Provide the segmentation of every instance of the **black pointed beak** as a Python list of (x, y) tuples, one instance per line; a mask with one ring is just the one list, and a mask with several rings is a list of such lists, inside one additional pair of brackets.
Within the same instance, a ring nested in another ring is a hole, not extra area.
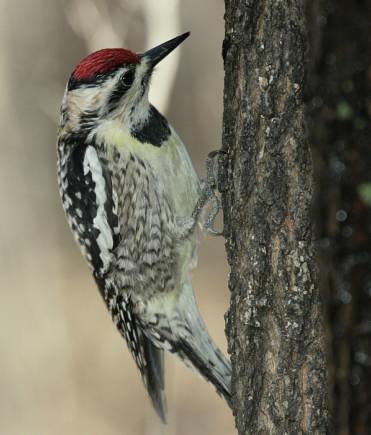
[(174, 38), (151, 49), (140, 55), (140, 57), (147, 60), (150, 64), (152, 68), (170, 53), (182, 42), (190, 35), (190, 32), (187, 32)]

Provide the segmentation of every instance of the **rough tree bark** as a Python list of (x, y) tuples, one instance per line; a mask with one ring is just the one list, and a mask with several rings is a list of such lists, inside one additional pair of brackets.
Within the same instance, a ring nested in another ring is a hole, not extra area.
[(223, 149), (226, 153), (219, 175), (223, 203), (227, 253), (231, 270), (229, 282), (231, 300), (226, 329), (233, 370), (232, 387), (234, 396), (233, 407), (239, 434), (324, 434), (328, 432), (327, 383), (319, 293), (312, 235), (312, 214), (313, 182), (311, 154), (306, 131), (306, 118), (302, 94), (304, 83), (305, 58), (307, 39), (304, 0), (225, 0), (225, 38), (223, 48), (225, 75)]

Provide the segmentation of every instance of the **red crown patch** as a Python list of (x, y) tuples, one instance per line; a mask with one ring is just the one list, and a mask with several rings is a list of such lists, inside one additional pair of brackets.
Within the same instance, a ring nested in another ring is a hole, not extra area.
[(76, 67), (73, 72), (73, 77), (77, 80), (82, 80), (91, 78), (98, 74), (109, 72), (124, 64), (135, 64), (139, 63), (140, 59), (138, 55), (132, 51), (120, 48), (114, 48), (112, 49), (103, 49), (92, 53), (83, 59)]

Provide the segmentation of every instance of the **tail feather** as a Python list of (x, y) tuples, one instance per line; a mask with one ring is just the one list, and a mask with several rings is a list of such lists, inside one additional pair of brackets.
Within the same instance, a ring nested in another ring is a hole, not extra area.
[(146, 337), (138, 320), (134, 313), (129, 299), (124, 300), (122, 295), (118, 295), (115, 300), (116, 304), (112, 306), (111, 313), (117, 325), (118, 329), (126, 341), (129, 349), (140, 371), (143, 382), (147, 390), (156, 411), (163, 422), (166, 423), (166, 399), (164, 390), (165, 386), (164, 373), (164, 361), (163, 350), (155, 346), (151, 340)]
[(208, 342), (208, 346), (202, 350), (193, 341), (188, 341), (183, 338), (177, 344), (177, 355), (183, 360), (185, 364), (190, 366), (196, 370), (203, 377), (214, 386), (218, 394), (231, 406), (231, 393), (230, 389), (231, 373), (231, 368), (230, 364), (221, 352), (211, 340), (209, 337)]
[(164, 351), (158, 348), (146, 337), (140, 332), (140, 339), (142, 346), (144, 359), (146, 362), (146, 368), (143, 374), (143, 379), (154, 407), (157, 413), (163, 422), (166, 423), (166, 398), (164, 390), (165, 386), (164, 373)]
[(179, 356), (187, 365), (187, 362), (194, 368), (209, 382), (214, 385), (218, 394), (224, 398), (230, 407), (231, 405), (231, 364), (212, 340), (209, 334), (198, 309), (192, 286), (189, 282), (189, 285), (184, 287), (181, 300), (178, 306), (179, 314), (183, 318), (184, 326), (183, 333), (178, 335), (178, 349)]
[(170, 314), (159, 316), (160, 309), (158, 305), (156, 308), (157, 318), (157, 323), (146, 329), (150, 334), (149, 338), (161, 348), (166, 349), (175, 354), (187, 365), (192, 368), (215, 387), (217, 393), (223, 397), (230, 406), (231, 404), (231, 392), (230, 388), (231, 378), (231, 367), (230, 363), (213, 341), (209, 335), (205, 325), (198, 310), (194, 296), (192, 287), (190, 286), (184, 288), (174, 310)]
[[(210, 337), (197, 307), (191, 283), (187, 282), (180, 292), (164, 294), (157, 298), (153, 298), (146, 304), (145, 309), (140, 313), (141, 329), (146, 336), (149, 342), (152, 342), (152, 350), (146, 352), (157, 352), (161, 349), (167, 350), (176, 355), (187, 365), (192, 368), (215, 387), (218, 394), (223, 397), (230, 406), (231, 402), (231, 366), (229, 362)], [(161, 390), (163, 380), (159, 383), (159, 377), (156, 362), (158, 358), (154, 358), (155, 362), (151, 362), (151, 358), (147, 357), (146, 360), (150, 361), (151, 378), (157, 378), (153, 382), (155, 387), (151, 396), (151, 389), (147, 387), (154, 403), (155, 407), (161, 405), (155, 393)], [(164, 372), (160, 371), (161, 374), (162, 378)]]

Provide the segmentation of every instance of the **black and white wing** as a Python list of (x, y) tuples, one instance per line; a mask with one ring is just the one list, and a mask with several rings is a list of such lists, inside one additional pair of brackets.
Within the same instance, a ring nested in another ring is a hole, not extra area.
[(58, 161), (59, 186), (66, 215), (74, 236), (91, 268), (101, 294), (121, 335), (125, 338), (129, 349), (141, 373), (142, 378), (150, 396), (154, 407), (163, 421), (165, 421), (166, 407), (164, 389), (164, 372), (163, 351), (154, 346), (148, 338), (144, 335), (136, 318), (127, 292), (123, 291), (117, 279), (113, 278), (118, 270), (116, 254), (121, 239), (120, 232), (120, 222), (118, 206), (119, 196), (115, 190), (112, 173), (108, 166), (101, 158), (93, 146), (72, 145), (68, 157)]

